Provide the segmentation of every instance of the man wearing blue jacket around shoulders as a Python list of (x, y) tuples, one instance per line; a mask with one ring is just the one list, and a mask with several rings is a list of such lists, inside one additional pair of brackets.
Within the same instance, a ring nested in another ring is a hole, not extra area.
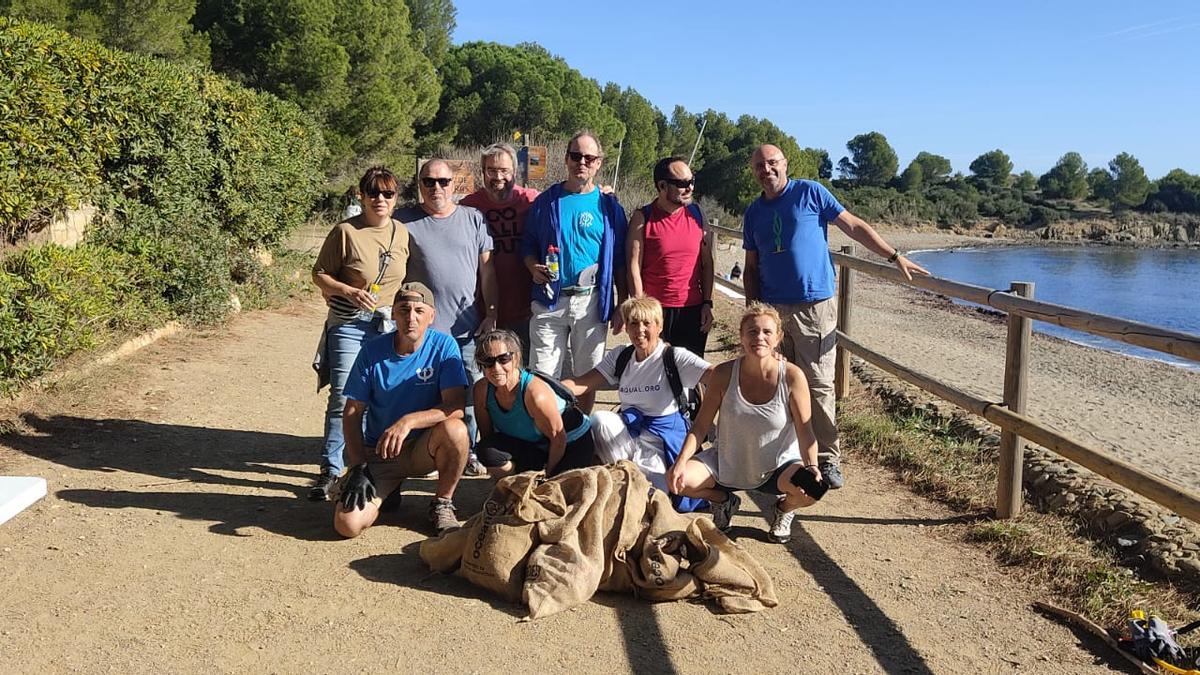
[[(533, 203), (527, 217), (522, 246), (525, 264), (533, 279), (530, 328), (531, 367), (559, 377), (587, 373), (603, 358), (607, 326), (616, 334), (622, 330), (620, 314), (613, 309), (626, 297), (624, 257), (627, 222), (624, 210), (614, 195), (604, 193), (594, 181), (604, 159), (598, 139), (588, 131), (580, 131), (569, 140), (565, 160), (568, 178), (544, 191)], [(552, 279), (545, 259), (553, 246), (559, 255), (559, 275)], [(594, 401), (594, 393), (580, 398), (580, 406), (589, 413)], [(569, 343), (572, 361), (566, 369), (563, 360)]]

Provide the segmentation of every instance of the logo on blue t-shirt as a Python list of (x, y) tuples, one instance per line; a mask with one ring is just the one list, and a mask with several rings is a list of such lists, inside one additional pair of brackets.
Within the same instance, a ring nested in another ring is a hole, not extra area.
[(593, 213), (584, 211), (586, 212), (579, 214), (578, 223), (581, 228), (590, 228), (595, 220)]
[(416, 369), (416, 374), (421, 384), (427, 384), (431, 382), (434, 374), (434, 369), (430, 367), (423, 368)]

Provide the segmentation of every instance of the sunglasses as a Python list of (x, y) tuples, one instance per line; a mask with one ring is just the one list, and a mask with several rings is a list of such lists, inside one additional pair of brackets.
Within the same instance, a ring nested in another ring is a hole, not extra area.
[(694, 178), (686, 179), (667, 178), (663, 179), (666, 183), (679, 189), (685, 189), (694, 187), (695, 183)]
[(590, 165), (600, 160), (603, 156), (586, 154), (575, 151), (568, 151), (566, 154), (569, 159), (575, 162)]
[(373, 199), (381, 196), (387, 199), (393, 199), (397, 194), (395, 190), (382, 190), (374, 188), (370, 188), (365, 191), (365, 193), (368, 197)]
[(438, 178), (430, 177), (421, 177), (421, 183), (425, 188), (432, 189), (435, 185), (439, 185), (443, 188), (450, 186), (454, 179), (450, 177), (442, 177)]
[(480, 367), (485, 369), (493, 367), (496, 364), (507, 365), (512, 361), (515, 355), (513, 352), (504, 352), (491, 357), (487, 356), (483, 356), (477, 357), (476, 361)]

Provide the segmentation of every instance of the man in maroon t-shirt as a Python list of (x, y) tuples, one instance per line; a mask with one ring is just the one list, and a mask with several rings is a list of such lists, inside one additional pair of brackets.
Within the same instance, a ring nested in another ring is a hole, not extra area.
[(517, 162), (515, 150), (508, 143), (495, 143), (482, 151), (483, 188), (463, 198), (460, 204), (478, 209), (483, 213), (494, 244), (492, 258), (498, 280), (497, 327), (514, 331), (521, 339), (524, 355), (523, 363), (528, 363), (529, 337), (529, 320), (531, 316), (531, 294), (532, 280), (520, 253), (520, 246), (526, 213), (539, 191), (514, 185)]
[(657, 162), (652, 173), (659, 197), (630, 216), (626, 246), (630, 289), (633, 296), (647, 295), (656, 298), (663, 305), (664, 319), (662, 338), (674, 346), (685, 348), (703, 358), (709, 331), (712, 325), (713, 254), (703, 229), (703, 217), (698, 207), (692, 203), (694, 177), (686, 161), (679, 157), (668, 157)]

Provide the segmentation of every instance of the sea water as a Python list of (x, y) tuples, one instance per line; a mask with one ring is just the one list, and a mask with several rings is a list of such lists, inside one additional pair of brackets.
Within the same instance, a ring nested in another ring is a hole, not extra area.
[[(1200, 335), (1200, 249), (1147, 249), (1079, 246), (1074, 247), (991, 247), (916, 251), (907, 256), (936, 276), (966, 283), (1006, 290), (1013, 281), (1034, 282), (1035, 299)], [(1034, 330), (1076, 342), (1143, 358), (1155, 359), (1200, 371), (1199, 363), (1050, 324), (1034, 321)]]

